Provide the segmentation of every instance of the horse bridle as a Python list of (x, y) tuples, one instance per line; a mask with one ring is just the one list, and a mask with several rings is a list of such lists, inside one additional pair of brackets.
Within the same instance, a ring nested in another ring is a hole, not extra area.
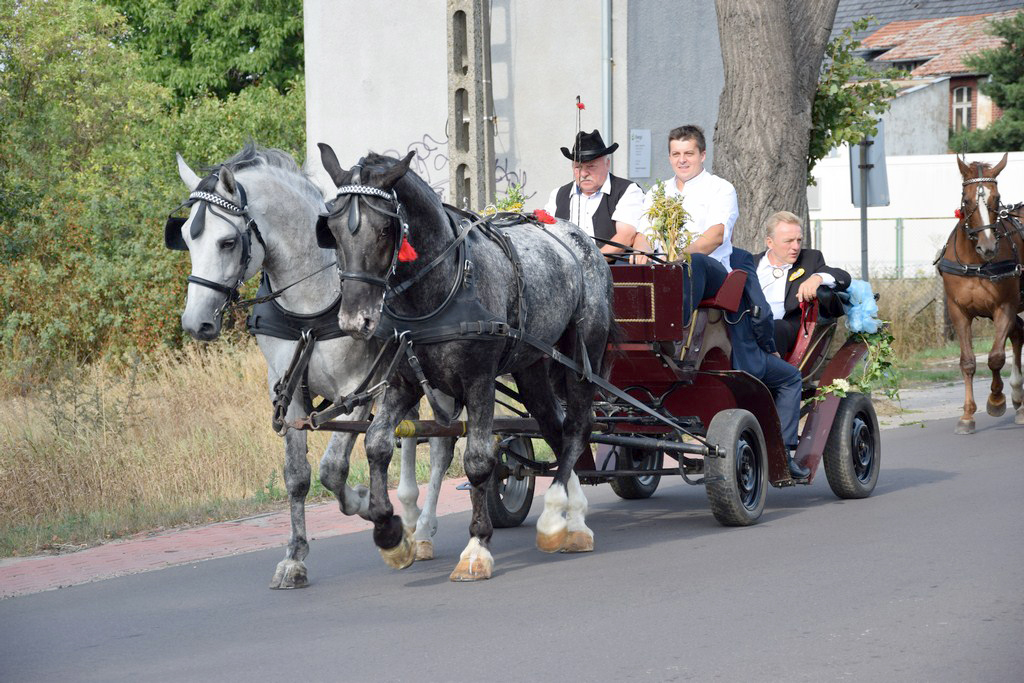
[[(187, 217), (174, 216), (182, 209), (200, 202), (201, 206), (190, 227), (190, 235), (194, 240), (204, 231), (207, 210), (224, 219), (235, 228), (242, 248), (238, 274), (233, 284), (227, 285), (189, 274), (186, 281), (226, 294), (225, 302), (214, 312), (214, 317), (219, 317), (228, 306), (239, 300), (242, 286), (251, 261), (251, 237), (253, 234), (266, 251), (266, 245), (254, 219), (250, 216), (246, 193), (243, 186), (236, 181), (240, 200), (239, 204), (212, 191), (216, 186), (218, 177), (215, 173), (202, 180), (196, 190), (190, 193), (189, 198), (170, 213), (165, 226), (165, 245), (168, 249), (188, 251), (188, 247), (181, 235), (181, 228), (188, 221)], [(242, 217), (245, 229), (240, 229), (231, 221), (231, 217)]]
[[(975, 200), (974, 207), (968, 213), (966, 198), (962, 197), (961, 210), (963, 214), (962, 219), (965, 233), (972, 241), (977, 242), (978, 234), (986, 230), (992, 229), (997, 244), (1002, 237), (1009, 237), (1010, 229), (1005, 226), (1004, 222), (1008, 222), (1012, 219), (1009, 214), (1010, 207), (999, 202), (996, 209), (994, 222), (976, 227), (970, 227), (969, 222), (970, 218), (978, 209), (979, 202)], [(972, 184), (983, 183), (990, 183), (997, 186), (997, 179), (985, 177), (977, 177), (964, 180), (961, 186), (965, 188)]]

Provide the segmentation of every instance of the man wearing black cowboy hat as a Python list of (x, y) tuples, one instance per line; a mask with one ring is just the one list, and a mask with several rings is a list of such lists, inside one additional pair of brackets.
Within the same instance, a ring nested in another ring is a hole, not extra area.
[[(562, 155), (573, 162), (574, 181), (552, 191), (544, 210), (556, 217), (573, 222), (589, 235), (628, 247), (633, 245), (644, 196), (640, 187), (634, 182), (610, 174), (610, 156), (618, 147), (617, 142), (606, 147), (598, 130), (589, 133), (581, 131), (577, 134), (573, 149), (561, 148)], [(601, 251), (606, 254), (622, 253), (623, 247), (599, 243)]]

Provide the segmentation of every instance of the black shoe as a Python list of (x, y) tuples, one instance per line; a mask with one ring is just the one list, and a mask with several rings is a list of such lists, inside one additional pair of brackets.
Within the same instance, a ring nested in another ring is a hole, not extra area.
[(790, 457), (789, 462), (789, 470), (793, 479), (807, 479), (810, 475), (810, 469), (801, 465), (794, 459)]

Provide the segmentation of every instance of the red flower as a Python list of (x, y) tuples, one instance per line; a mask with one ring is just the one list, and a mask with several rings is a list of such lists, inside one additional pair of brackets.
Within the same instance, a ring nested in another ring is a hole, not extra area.
[(581, 102), (577, 102), (576, 105), (579, 108), (577, 109), (583, 110), (585, 109), (585, 105)]
[(398, 260), (401, 262), (409, 262), (414, 261), (418, 258), (418, 254), (409, 242), (407, 238), (404, 237), (398, 253)]
[(959, 219), (963, 219), (963, 215), (961, 209), (957, 208), (954, 212), (954, 216)]
[(549, 213), (542, 209), (537, 209), (533, 212), (534, 216), (539, 222), (547, 224), (554, 224), (557, 222), (555, 218), (550, 215)]

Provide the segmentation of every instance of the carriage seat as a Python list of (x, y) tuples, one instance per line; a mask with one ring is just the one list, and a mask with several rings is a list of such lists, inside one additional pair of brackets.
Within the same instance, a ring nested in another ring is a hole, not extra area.
[(706, 308), (714, 308), (734, 313), (739, 309), (747, 277), (747, 272), (740, 270), (734, 270), (729, 273), (721, 286), (714, 296), (704, 299), (699, 303), (699, 307)]

